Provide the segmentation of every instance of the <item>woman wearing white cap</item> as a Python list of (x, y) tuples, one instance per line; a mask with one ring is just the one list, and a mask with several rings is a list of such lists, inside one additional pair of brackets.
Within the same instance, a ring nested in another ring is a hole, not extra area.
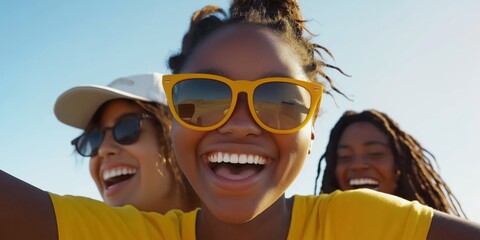
[(113, 206), (121, 206), (130, 204), (143, 211), (152, 211), (164, 213), (171, 209), (191, 210), (199, 206), (198, 198), (179, 169), (172, 153), (169, 135), (171, 124), (170, 114), (166, 105), (166, 98), (161, 82), (162, 75), (157, 73), (124, 77), (116, 79), (107, 86), (90, 85), (75, 87), (64, 92), (57, 100), (55, 106), (55, 114), (60, 121), (73, 127), (84, 129), (83, 133), (72, 141), (77, 152), (84, 157), (90, 157), (90, 173), (101, 195), (106, 203)]

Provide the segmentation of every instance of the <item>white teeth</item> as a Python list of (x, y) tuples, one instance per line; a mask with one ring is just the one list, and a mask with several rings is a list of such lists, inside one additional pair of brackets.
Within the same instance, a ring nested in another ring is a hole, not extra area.
[(379, 183), (378, 181), (370, 178), (357, 178), (355, 179), (350, 179), (349, 183), (351, 186), (362, 185), (378, 185)]
[(264, 157), (256, 155), (239, 154), (231, 153), (222, 153), (218, 152), (213, 154), (208, 155), (208, 161), (212, 163), (220, 163), (225, 162), (223, 163), (242, 164), (258, 164), (262, 165), (266, 164), (266, 160)]
[(240, 156), (238, 162), (238, 163), (242, 164), (246, 164), (247, 162), (247, 157), (248, 159), (247, 155), (243, 154), (241, 155)]
[(238, 154), (231, 154), (230, 159), (230, 163), (232, 163), (237, 164), (238, 162), (238, 157), (239, 159)]
[(133, 168), (126, 167), (122, 166), (124, 167), (119, 167), (103, 171), (102, 178), (103, 176), (103, 180), (107, 180), (111, 178), (116, 177), (121, 175), (134, 174), (138, 171), (137, 170)]
[(248, 155), (247, 162), (248, 163), (250, 164), (253, 163), (254, 156), (252, 155)]
[(223, 162), (229, 162), (229, 158), (230, 158), (228, 154), (223, 154), (223, 158), (218, 161), (218, 163)]

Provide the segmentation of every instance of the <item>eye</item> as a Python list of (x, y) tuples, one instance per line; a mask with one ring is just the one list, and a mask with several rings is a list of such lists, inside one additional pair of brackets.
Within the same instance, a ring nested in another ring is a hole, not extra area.
[(346, 154), (338, 154), (337, 158), (337, 162), (340, 163), (347, 163), (351, 161), (352, 159), (352, 155)]
[(368, 157), (372, 159), (379, 159), (383, 157), (384, 157), (385, 153), (380, 151), (376, 151), (374, 152), (370, 152), (368, 153)]

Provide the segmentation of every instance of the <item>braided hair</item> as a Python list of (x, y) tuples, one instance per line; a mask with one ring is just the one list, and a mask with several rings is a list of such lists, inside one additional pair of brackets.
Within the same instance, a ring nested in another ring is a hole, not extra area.
[(408, 200), (416, 200), (423, 204), (430, 206), (438, 210), (458, 216), (466, 217), (458, 201), (448, 186), (432, 164), (432, 160), (436, 162), (435, 157), (410, 135), (400, 129), (399, 125), (384, 113), (374, 110), (367, 110), (360, 113), (352, 111), (346, 111), (335, 125), (331, 131), (329, 141), (325, 152), (319, 160), (317, 170), (317, 175), (315, 181), (315, 194), (317, 189), (317, 185), (320, 174), (322, 160), (325, 159), (326, 163), (325, 169), (323, 173), (322, 185), (320, 189), (321, 193), (330, 193), (340, 188), (336, 178), (335, 172), (337, 161), (337, 150), (338, 144), (343, 133), (350, 124), (358, 122), (368, 122), (374, 126), (387, 136), (389, 142), (389, 146), (393, 153), (396, 167), (400, 172), (400, 174), (395, 195)]
[(311, 82), (319, 82), (317, 78), (319, 76), (323, 78), (327, 82), (321, 82), (326, 86), (325, 93), (331, 95), (331, 90), (345, 96), (334, 84), (332, 80), (323, 70), (324, 67), (331, 68), (336, 70), (345, 75), (339, 68), (324, 62), (322, 52), (332, 56), (328, 49), (311, 41), (310, 37), (305, 36), (305, 33), (312, 35), (305, 27), (306, 22), (303, 18), (297, 0), (233, 0), (229, 10), (228, 14), (222, 9), (216, 6), (207, 6), (195, 12), (192, 16), (189, 29), (183, 38), (182, 46), (179, 52), (169, 57), (168, 66), (174, 74), (180, 73), (197, 46), (209, 36), (213, 33), (227, 26), (241, 23), (265, 27), (272, 30), (288, 44), (295, 49), (295, 52), (299, 55), (303, 69)]

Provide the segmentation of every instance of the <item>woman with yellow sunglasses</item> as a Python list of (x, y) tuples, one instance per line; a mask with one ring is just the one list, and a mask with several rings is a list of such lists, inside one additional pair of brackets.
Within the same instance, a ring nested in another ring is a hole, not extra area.
[[(18, 237), (10, 228), (28, 221), (31, 231), (19, 237), (41, 236), (54, 239), (246, 239), (475, 239), (480, 237), (480, 226), (435, 211), (428, 207), (373, 191), (361, 190), (317, 196), (297, 196), (287, 199), (283, 193), (299, 173), (314, 138), (313, 124), (320, 102), (323, 87), (315, 81), (318, 74), (325, 76), (321, 68), (327, 65), (314, 54), (319, 47), (303, 37), (304, 23), (296, 1), (233, 1), (228, 19), (217, 16), (223, 12), (217, 7), (207, 7), (194, 14), (189, 32), (185, 36), (181, 51), (170, 59), (169, 64), (174, 74), (163, 78), (163, 84), (175, 119), (172, 126), (171, 137), (179, 165), (202, 201), (202, 208), (188, 213), (172, 211), (164, 215), (142, 213), (130, 208), (110, 208), (91, 200), (43, 193), (4, 174), (0, 176), (2, 187), (6, 189), (7, 197), (1, 199), (2, 211), (8, 211), (2, 217), (3, 223), (19, 214), (23, 216), (14, 218), (15, 222), (1, 229), (9, 238)], [(12, 202), (36, 199), (35, 205)]]

